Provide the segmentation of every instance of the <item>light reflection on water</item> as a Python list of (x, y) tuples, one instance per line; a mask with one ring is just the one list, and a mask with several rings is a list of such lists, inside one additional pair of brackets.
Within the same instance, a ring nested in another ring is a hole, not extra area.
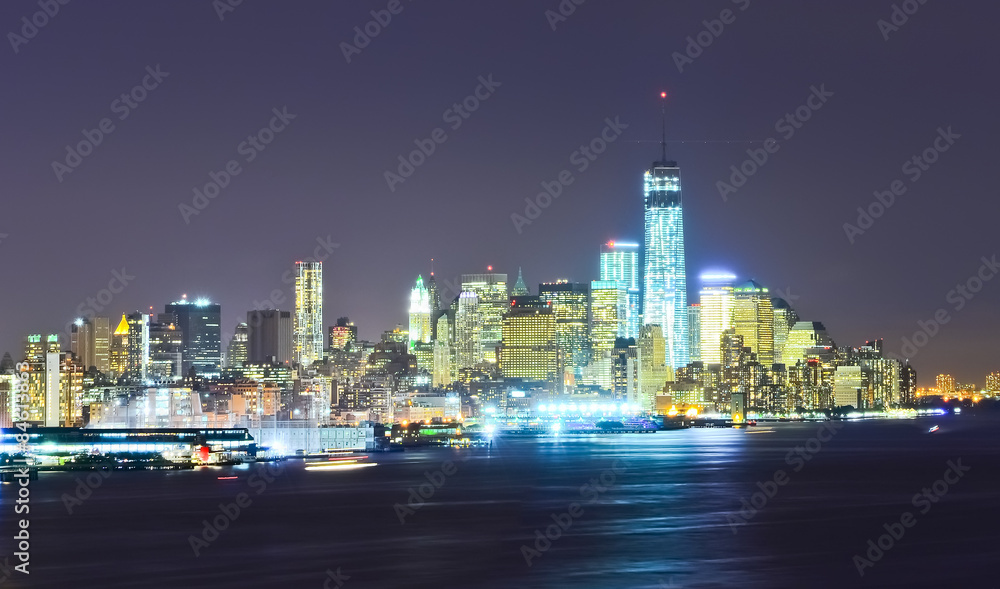
[[(428, 449), (372, 456), (378, 467), (340, 472), (304, 471), (302, 461), (285, 462), (260, 495), (247, 485), (259, 466), (200, 470), (114, 473), (68, 516), (60, 495), (74, 492), (76, 473), (51, 473), (32, 483), (32, 587), (215, 587), (322, 587), (325, 569), (340, 567), (353, 587), (438, 587), (442, 582), (473, 587), (724, 587), (957, 586), (958, 579), (978, 587), (976, 563), (990, 562), (999, 522), (994, 503), (1000, 469), (993, 423), (966, 419), (936, 418), (943, 430), (928, 437), (924, 422), (847, 423), (798, 473), (784, 460), (788, 451), (815, 435), (819, 424), (774, 424), (771, 435), (750, 435), (753, 429), (701, 429), (644, 434), (532, 439), (498, 437), (492, 449)], [(862, 579), (850, 560), (881, 527), (908, 508), (911, 496), (940, 476), (947, 460), (960, 456), (975, 469)], [(253, 501), (220, 536), (195, 559), (187, 539), (243, 490)], [(779, 469), (787, 471), (790, 481), (735, 533), (726, 518)], [(549, 549), (527, 566), (520, 549), (576, 501), (583, 512)], [(401, 525), (394, 509), (450, 459), (456, 469)], [(12, 486), (0, 488), (4, 523), (10, 530)]]

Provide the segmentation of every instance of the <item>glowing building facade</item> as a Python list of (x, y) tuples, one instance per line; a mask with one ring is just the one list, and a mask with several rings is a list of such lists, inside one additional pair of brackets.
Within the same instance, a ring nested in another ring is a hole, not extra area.
[(429, 290), (424, 284), (422, 276), (418, 276), (416, 283), (410, 294), (409, 319), (409, 329), (408, 333), (410, 350), (412, 350), (415, 343), (430, 343), (432, 338), (431, 311), (431, 296)]
[(701, 361), (705, 367), (711, 364), (722, 364), (721, 342), (723, 333), (732, 327), (732, 322), (734, 298), (733, 287), (725, 282), (726, 278), (707, 280), (700, 294), (700, 334), (701, 338), (700, 351)]
[(633, 337), (627, 335), (627, 324), (623, 319), (627, 314), (628, 299), (625, 285), (617, 280), (598, 280), (592, 281), (590, 291), (591, 303), (590, 339), (593, 359), (599, 359), (611, 356), (617, 338)]
[(295, 359), (301, 367), (307, 367), (323, 359), (323, 279), (322, 262), (306, 262), (300, 261), (295, 263), (295, 308), (293, 330), (293, 343)]
[(616, 241), (610, 241), (602, 245), (600, 263), (600, 281), (618, 281), (623, 283), (627, 296), (627, 303), (624, 315), (620, 317), (626, 328), (622, 337), (637, 338), (641, 324), (641, 267), (639, 261), (639, 244)]
[(556, 319), (552, 306), (539, 297), (527, 296), (519, 296), (513, 298), (508, 312), (504, 315), (502, 327), (502, 340), (500, 366), (503, 377), (529, 380), (553, 382), (558, 373), (556, 331)]
[(492, 267), (488, 267), (491, 273), (481, 274), (468, 274), (462, 275), (461, 282), (462, 291), (473, 293), (477, 296), (478, 302), (476, 311), (481, 330), (480, 336), (483, 359), (488, 362), (496, 362), (496, 348), (501, 342), (503, 316), (509, 305), (509, 299), (507, 287), (507, 274), (492, 273)]
[(588, 284), (559, 281), (555, 283), (544, 283), (539, 286), (539, 298), (550, 305), (555, 318), (556, 341), (560, 360), (560, 369), (579, 378), (583, 367), (588, 364), (590, 357), (590, 350), (588, 333), (589, 327), (590, 296)]
[(680, 170), (675, 161), (661, 161), (655, 163), (644, 175), (645, 237), (644, 249), (643, 325), (661, 325), (666, 348), (667, 363), (673, 368), (683, 367), (689, 362), (688, 339), (688, 319), (684, 238)]
[(165, 315), (172, 315), (175, 326), (181, 331), (183, 340), (183, 355), (182, 376), (186, 377), (192, 369), (199, 377), (210, 378), (218, 377), (221, 373), (222, 360), (221, 313), (221, 306), (204, 299), (199, 299), (193, 302), (183, 299), (165, 306)]
[(743, 337), (744, 346), (749, 347), (761, 365), (770, 368), (774, 361), (774, 313), (768, 289), (751, 280), (734, 288), (733, 293), (733, 326), (735, 333)]

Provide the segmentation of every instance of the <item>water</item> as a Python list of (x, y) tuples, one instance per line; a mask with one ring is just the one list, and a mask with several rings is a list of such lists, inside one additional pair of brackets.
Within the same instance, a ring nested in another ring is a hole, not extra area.
[[(13, 574), (5, 586), (48, 588), (87, 587), (282, 588), (336, 587), (325, 571), (339, 572), (345, 587), (542, 587), (547, 588), (784, 587), (999, 587), (991, 567), (999, 560), (1000, 420), (967, 414), (959, 417), (846, 424), (824, 443), (810, 442), (811, 458), (795, 473), (785, 455), (820, 432), (820, 424), (773, 424), (744, 430), (706, 429), (590, 438), (498, 439), (492, 449), (453, 450), (441, 448), (373, 455), (377, 467), (341, 472), (305, 471), (301, 461), (287, 461), (269, 483), (252, 467), (199, 469), (194, 471), (113, 473), (69, 514), (61, 496), (73, 493), (80, 473), (45, 473), (31, 484), (31, 575)], [(219, 515), (219, 503), (232, 503), (241, 491), (252, 501), (219, 536), (195, 556), (188, 537), (202, 534), (203, 521)], [(917, 522), (861, 576), (852, 560), (908, 510)], [(913, 495), (942, 478), (950, 459), (970, 469), (924, 515), (912, 502)], [(788, 479), (744, 525), (732, 525), (727, 519), (780, 469)], [(1, 485), (4, 552), (13, 553), (15, 485)], [(455, 466), (435, 478), (440, 485), (422, 506), (402, 512), (410, 494), (450, 460)], [(522, 546), (535, 548), (535, 531), (549, 527), (556, 540), (527, 565)], [(558, 532), (553, 513), (569, 527)], [(926, 433), (936, 423), (941, 431)]]

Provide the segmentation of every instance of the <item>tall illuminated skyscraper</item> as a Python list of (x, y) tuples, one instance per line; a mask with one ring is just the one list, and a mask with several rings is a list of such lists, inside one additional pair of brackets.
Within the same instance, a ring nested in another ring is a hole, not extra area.
[(139, 383), (145, 383), (148, 377), (148, 365), (150, 353), (150, 315), (137, 311), (127, 316), (128, 327), (127, 344), (127, 361), (125, 375), (127, 381), (134, 384)]
[(111, 341), (109, 349), (109, 372), (116, 378), (125, 376), (128, 370), (128, 347), (129, 325), (126, 315), (123, 313), (121, 319), (111, 337)]
[(561, 368), (575, 377), (580, 376), (582, 369), (588, 362), (590, 357), (588, 332), (589, 328), (589, 285), (582, 283), (571, 283), (567, 281), (560, 281), (553, 283), (544, 283), (539, 286), (539, 299), (550, 304), (555, 319), (556, 341), (559, 353)]
[(463, 274), (461, 280), (461, 287), (463, 292), (470, 292), (476, 295), (478, 300), (477, 309), (478, 317), (481, 327), (480, 333), (483, 359), (492, 363), (496, 361), (496, 348), (501, 342), (503, 317), (509, 306), (509, 300), (507, 286), (507, 274), (493, 273), (490, 265), (486, 274)]
[(409, 321), (409, 346), (412, 351), (414, 343), (430, 343), (432, 334), (431, 315), (431, 296), (429, 290), (425, 287), (422, 276), (418, 275), (416, 283), (410, 294)]
[(504, 315), (502, 327), (502, 342), (500, 361), (501, 372), (504, 378), (512, 378), (553, 382), (558, 376), (556, 329), (556, 318), (551, 304), (544, 301), (540, 297), (528, 296), (519, 296), (513, 298), (508, 312)]
[(744, 346), (749, 347), (757, 356), (757, 360), (761, 365), (770, 368), (775, 359), (774, 346), (774, 313), (768, 289), (751, 280), (734, 288), (733, 326), (736, 334), (743, 337)]
[(701, 308), (699, 303), (694, 303), (688, 306), (689, 351), (691, 362), (701, 361)]
[(733, 289), (731, 282), (735, 277), (731, 275), (722, 274), (702, 275), (704, 285), (700, 294), (700, 320), (701, 348), (700, 352), (701, 360), (706, 367), (711, 364), (722, 364), (721, 346), (723, 333), (732, 327), (732, 322), (734, 299)]
[(198, 376), (207, 378), (218, 377), (221, 373), (222, 360), (221, 317), (221, 305), (213, 303), (206, 299), (199, 299), (190, 303), (185, 297), (181, 300), (165, 305), (165, 315), (172, 315), (175, 326), (181, 331), (183, 342), (183, 356), (182, 377), (187, 377), (192, 368)]
[(295, 309), (293, 331), (293, 343), (296, 361), (303, 368), (323, 359), (323, 281), (322, 262), (306, 262), (300, 261), (295, 263)]
[(471, 367), (482, 361), (483, 357), (482, 336), (482, 327), (479, 310), (479, 300), (476, 294), (472, 292), (461, 292), (458, 298), (455, 319), (455, 342), (456, 368), (466, 368)]
[(641, 325), (641, 267), (639, 261), (639, 244), (619, 241), (610, 241), (602, 245), (600, 264), (600, 281), (618, 281), (623, 283), (627, 296), (627, 303), (624, 316), (620, 318), (625, 326), (625, 332), (620, 337), (637, 338)]
[(688, 341), (688, 319), (684, 238), (680, 170), (676, 162), (666, 160), (664, 139), (663, 158), (644, 173), (645, 240), (644, 246), (643, 325), (661, 325), (666, 348), (666, 363), (674, 369), (685, 366), (689, 362)]
[(628, 302), (626, 289), (623, 283), (617, 280), (600, 280), (591, 282), (591, 313), (590, 334), (592, 357), (596, 359), (610, 356), (615, 346), (616, 339), (625, 337), (626, 322), (621, 319), (626, 313)]
[(524, 280), (521, 268), (519, 266), (518, 271), (518, 275), (514, 286), (512, 290), (512, 296), (526, 296), (531, 294)]

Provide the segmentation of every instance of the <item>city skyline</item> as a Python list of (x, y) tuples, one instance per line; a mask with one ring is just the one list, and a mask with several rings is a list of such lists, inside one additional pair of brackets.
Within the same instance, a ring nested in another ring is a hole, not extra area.
[[(185, 292), (221, 303), (224, 340), (255, 305), (279, 293), (277, 308), (290, 309), (294, 288), (284, 280), (291, 261), (321, 255), (327, 268), (324, 329), (338, 316), (351, 316), (366, 340), (406, 318), (406, 293), (434, 256), (439, 284), (492, 265), (511, 276), (522, 265), (529, 285), (562, 277), (577, 283), (598, 279), (596, 249), (610, 239), (642, 241), (639, 175), (657, 155), (660, 125), (657, 93), (668, 90), (668, 157), (683, 166), (688, 276), (721, 266), (783, 293), (803, 318), (823, 321), (836, 341), (855, 344), (880, 336), (895, 351), (941, 308), (952, 317), (912, 360), (924, 375), (947, 372), (977, 382), (994, 369), (993, 337), (985, 327), (996, 323), (997, 286), (989, 282), (958, 311), (948, 296), (994, 254), (990, 237), (993, 199), (980, 199), (995, 121), (973, 115), (988, 110), (993, 81), (969, 74), (968, 48), (950, 42), (950, 31), (987, 26), (976, 10), (962, 6), (911, 22), (887, 39), (871, 24), (886, 16), (882, 7), (860, 4), (848, 16), (829, 6), (808, 9), (788, 2), (775, 9), (789, 20), (771, 22), (754, 4), (702, 55), (679, 71), (669, 59), (717, 13), (697, 3), (677, 5), (664, 20), (660, 8), (583, 6), (553, 31), (536, 4), (511, 2), (502, 9), (464, 7), (407, 9), (350, 64), (337, 49), (369, 15), (367, 6), (242, 7), (220, 20), (202, 7), (160, 6), (147, 15), (101, 6), (57, 19), (8, 56), (10, 110), (29, 123), (10, 121), (8, 194), (19, 195), (19, 210), (0, 221), (0, 260), (22, 283), (5, 285), (0, 297), (10, 311), (0, 318), (0, 350), (17, 355), (26, 333), (59, 333), (115, 280), (107, 317), (162, 305)], [(382, 176), (442, 121), (442, 113), (475, 90), (491, 74), (500, 86), (457, 130), (445, 123), (449, 139), (392, 192)], [(571, 166), (576, 181), (518, 233), (511, 219), (545, 183), (551, 185), (580, 145), (589, 143), (616, 115), (627, 128), (584, 172)], [(272, 123), (283, 130), (203, 209), (185, 218), (178, 211), (235, 157), (243, 138)], [(758, 141), (773, 135), (782, 139), (779, 152), (724, 201), (716, 183), (730, 179), (756, 143), (698, 143), (729, 139)], [(107, 114), (117, 127), (79, 166), (57, 178), (50, 166)], [(455, 25), (483, 37), (484, 48), (522, 32), (529, 49), (499, 56), (474, 44), (458, 57), (447, 43), (417, 43), (450, 37)], [(775, 133), (775, 121), (807, 102), (814, 86), (834, 94), (790, 139)], [(897, 177), (907, 183), (907, 192), (860, 234), (844, 232)], [(941, 128), (962, 136), (915, 182), (900, 165), (936, 143)], [(149, 76), (147, 68), (167, 74), (125, 120), (108, 108), (111, 101)], [(39, 236), (48, 236), (46, 248), (75, 256), (55, 273), (27, 263), (41, 252)], [(273, 41), (260, 42), (249, 23), (290, 20), (303, 24), (302, 35), (279, 29)], [(221, 71), (202, 55), (222, 50), (233, 82), (217, 94), (200, 80), (215, 80)], [(579, 60), (582, 35), (597, 29), (609, 41), (601, 57)], [(543, 53), (552, 46), (566, 66), (524, 70), (525, 56)], [(190, 20), (193, 46), (178, 53), (167, 22)], [(84, 41), (94, 34), (134, 49), (107, 57)], [(348, 86), (304, 85), (329, 67), (343, 72)], [(902, 74), (913, 62), (941, 73), (934, 85)], [(750, 62), (772, 64), (756, 76), (719, 78), (711, 72), (745, 69)], [(79, 100), (68, 106), (50, 91), (45, 70)], [(789, 56), (782, 45), (756, 41), (785, 35), (803, 49)], [(272, 50), (302, 40), (305, 50), (276, 61)], [(431, 83), (405, 66), (437, 62)], [(467, 195), (485, 177), (491, 178), (487, 195), (471, 204)], [(3, 6), (3, 22), (20, 23), (21, 7)], [(839, 43), (841, 30), (857, 31), (857, 44)], [(148, 239), (150, 227), (161, 228), (176, 239)], [(447, 228), (422, 232), (414, 248), (413, 225)], [(82, 227), (90, 228), (85, 251), (75, 245)], [(385, 89), (373, 82), (391, 74), (396, 85)], [(945, 35), (940, 46), (925, 43), (926, 35)], [(890, 63), (865, 58), (888, 50)], [(373, 95), (349, 90), (356, 85), (377, 88)], [(701, 286), (688, 280), (689, 302)], [(829, 46), (841, 47), (839, 59), (829, 57)], [(939, 206), (941, 194), (960, 206)], [(284, 107), (295, 119), (275, 119)]]

